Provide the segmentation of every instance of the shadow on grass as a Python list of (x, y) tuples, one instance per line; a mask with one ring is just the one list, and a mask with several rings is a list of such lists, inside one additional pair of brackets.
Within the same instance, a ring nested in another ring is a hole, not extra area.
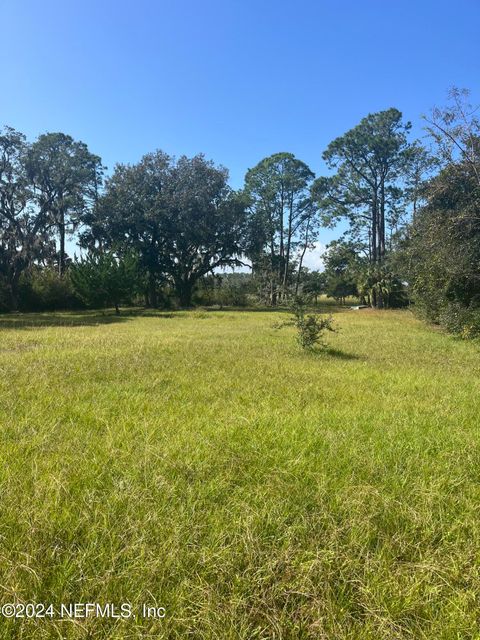
[(0, 315), (0, 330), (5, 329), (32, 329), (46, 327), (73, 327), (105, 325), (115, 323), (120, 323), (129, 320), (128, 314), (117, 315), (113, 314), (87, 313), (57, 313), (17, 314)]
[[(274, 307), (270, 306), (222, 306), (218, 305), (206, 306), (201, 306), (179, 309), (181, 311), (202, 311), (211, 313), (220, 312), (251, 312), (274, 313), (291, 313), (291, 307), (279, 305)], [(305, 308), (306, 313), (315, 313), (322, 314), (347, 312), (351, 310), (350, 306), (346, 305), (333, 304), (325, 303), (327, 304), (310, 305)]]
[[(214, 306), (210, 307), (193, 307), (188, 309), (164, 310), (158, 310), (139, 307), (133, 308), (122, 308), (119, 316), (113, 310), (107, 309), (103, 312), (94, 310), (88, 311), (71, 311), (24, 313), (10, 313), (0, 314), (0, 329), (32, 329), (44, 327), (73, 327), (107, 325), (125, 322), (131, 319), (140, 317), (167, 318), (183, 317), (190, 312), (212, 313), (219, 312), (258, 312), (287, 313), (292, 312), (289, 308), (280, 306), (276, 307), (250, 306), (243, 307)], [(348, 306), (337, 306), (332, 304), (320, 305), (308, 308), (309, 313), (336, 313), (349, 310)], [(336, 357), (343, 357), (328, 349), (323, 352)], [(344, 354), (344, 359), (352, 359), (348, 355)]]
[(317, 352), (320, 355), (325, 355), (341, 360), (349, 361), (354, 360), (359, 360), (363, 359), (359, 355), (342, 351), (333, 347), (328, 347)]

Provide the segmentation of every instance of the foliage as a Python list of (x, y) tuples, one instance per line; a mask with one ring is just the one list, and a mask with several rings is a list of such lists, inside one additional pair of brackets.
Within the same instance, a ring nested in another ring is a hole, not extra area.
[(314, 314), (307, 314), (305, 302), (302, 298), (297, 297), (294, 302), (291, 308), (292, 319), (276, 325), (276, 328), (281, 328), (285, 326), (294, 326), (297, 331), (297, 342), (304, 350), (312, 351), (317, 345), (323, 348), (327, 346), (323, 341), (323, 337), (326, 331), (335, 332), (338, 330), (333, 326), (333, 316), (324, 317)]
[[(428, 180), (432, 178), (433, 173), (439, 166), (439, 159), (417, 141), (415, 141), (405, 149), (405, 159), (404, 192), (405, 202), (411, 205), (411, 216), (414, 221), (418, 210), (425, 203), (425, 199)], [(395, 229), (395, 234), (391, 234), (391, 239), (393, 235), (398, 235), (398, 224)]]
[(225, 274), (221, 276), (221, 284), (219, 294), (219, 301), (221, 305), (239, 307), (247, 306), (251, 300), (254, 294), (253, 281), (251, 274), (245, 273), (241, 273), (233, 274)]
[(291, 287), (298, 293), (299, 278), (293, 279), (295, 266), (299, 275), (306, 251), (317, 238), (318, 226), (315, 207), (310, 194), (310, 188), (314, 175), (308, 166), (290, 153), (277, 153), (262, 160), (253, 168), (248, 170), (245, 179), (245, 190), (250, 202), (250, 212), (245, 251), (246, 255), (252, 260), (254, 274), (266, 285), (266, 297), (271, 305), (286, 301)]
[[(397, 228), (405, 214), (405, 197), (401, 182), (406, 178), (413, 155), (409, 150), (407, 138), (411, 125), (402, 121), (402, 115), (396, 108), (368, 115), (355, 127), (342, 136), (331, 142), (323, 156), (330, 168), (337, 172), (332, 176), (319, 178), (313, 186), (312, 191), (321, 211), (324, 225), (332, 225), (342, 218), (349, 220), (349, 240), (359, 246), (372, 265), (383, 264), (387, 250), (387, 233)], [(374, 293), (373, 306), (383, 306), (384, 302), (382, 295)]]
[(96, 308), (104, 308), (111, 305), (115, 306), (116, 314), (120, 313), (119, 306), (122, 301), (129, 301), (136, 290), (139, 282), (138, 260), (135, 254), (131, 252), (119, 257), (111, 252), (90, 252), (83, 258), (74, 262), (70, 269), (70, 276), (75, 292), (88, 306)]
[(228, 171), (222, 167), (215, 167), (213, 163), (205, 160), (203, 156), (197, 156), (191, 159), (181, 157), (172, 171), (170, 202), (171, 209), (166, 211), (166, 239), (167, 245), (165, 271), (172, 281), (182, 306), (190, 306), (193, 288), (200, 278), (220, 267), (231, 266), (242, 266), (238, 256), (241, 252), (241, 243), (245, 227), (245, 202), (242, 194), (235, 193), (228, 185)]
[(345, 298), (358, 295), (358, 288), (357, 284), (359, 276), (359, 272), (363, 266), (365, 261), (360, 258), (357, 252), (356, 246), (352, 243), (343, 241), (333, 241), (328, 246), (323, 259), (325, 266), (325, 270), (324, 274), (326, 285), (325, 291), (328, 296), (340, 301), (344, 302)]
[(240, 307), (244, 307), (248, 305), (254, 292), (254, 283), (251, 274), (245, 273), (217, 273), (213, 275), (206, 276), (199, 282), (193, 298), (196, 304)]
[(144, 156), (137, 165), (117, 165), (113, 176), (107, 180), (104, 194), (89, 222), (89, 230), (83, 234), (83, 244), (90, 247), (100, 244), (114, 250), (130, 248), (139, 255), (140, 265), (146, 272), (149, 284), (149, 304), (156, 307), (159, 284), (172, 285), (182, 306), (190, 306), (194, 289), (199, 280), (219, 267), (239, 265), (240, 244), (244, 228), (245, 206), (242, 196), (228, 188), (228, 171), (222, 167), (217, 167), (201, 155), (192, 158), (182, 157), (177, 160), (160, 151)]
[(457, 302), (452, 302), (442, 307), (438, 316), (438, 322), (447, 329), (450, 333), (455, 334), (464, 339), (469, 339), (480, 338), (480, 300), (477, 298), (471, 305), (467, 307)]
[(333, 241), (327, 248), (324, 258), (325, 267), (326, 291), (327, 295), (343, 302), (348, 297), (357, 297), (362, 304), (371, 304), (375, 300), (382, 299), (384, 308), (396, 308), (406, 306), (409, 301), (405, 285), (392, 268), (390, 256), (384, 263), (375, 265), (359, 255), (357, 247), (352, 242), (338, 241)]
[[(408, 139), (410, 125), (395, 108), (367, 115), (359, 124), (331, 142), (323, 154), (332, 174), (315, 180), (311, 169), (291, 153), (277, 153), (265, 158), (246, 173), (244, 190), (236, 193), (228, 186), (228, 171), (199, 155), (175, 159), (160, 151), (147, 154), (135, 165), (119, 164), (104, 184), (102, 161), (83, 143), (61, 132), (42, 134), (31, 144), (23, 134), (7, 126), (0, 133), (0, 310), (73, 307), (79, 303), (71, 289), (66, 239), (71, 234), (93, 255), (137, 256), (138, 270), (130, 291), (124, 289), (113, 297), (128, 301), (143, 297), (148, 306), (168, 305), (187, 307), (193, 303), (243, 306), (248, 303), (286, 304), (300, 294), (317, 303), (321, 292), (343, 302), (351, 295), (374, 307), (403, 306), (413, 299), (417, 309), (430, 319), (452, 328), (468, 311), (479, 292), (480, 124), (477, 110), (468, 103), (468, 92), (453, 88), (446, 108), (433, 110), (427, 121), (434, 151)], [(320, 224), (330, 227), (342, 219), (349, 221), (347, 232), (327, 248), (324, 273), (311, 274), (304, 266), (305, 253), (316, 244)], [(114, 288), (113, 281), (129, 280), (126, 274), (115, 273), (116, 257), (105, 268), (114, 280), (97, 291), (92, 270), (90, 285), (77, 283), (90, 305), (114, 299), (105, 290)], [(219, 275), (223, 268), (245, 266), (247, 259), (253, 273), (243, 280)], [(65, 283), (53, 276), (54, 268)]]
[(32, 186), (34, 203), (48, 218), (48, 226), (56, 229), (59, 239), (58, 264), (59, 274), (63, 275), (66, 268), (66, 257), (65, 242), (68, 231), (74, 231), (96, 204), (99, 188), (102, 181), (103, 169), (100, 158), (89, 151), (86, 143), (75, 141), (72, 137), (62, 133), (48, 133), (40, 136), (28, 149), (25, 162), (28, 179)]
[(400, 308), (408, 305), (409, 301), (408, 295), (405, 286), (399, 278), (390, 268), (388, 264), (378, 266), (366, 266), (358, 272), (357, 278), (357, 288), (358, 294), (362, 300), (370, 301), (381, 296), (383, 300), (384, 307), (389, 308)]
[(478, 115), (478, 106), (474, 106), (469, 103), (470, 92), (466, 89), (461, 89), (454, 87), (448, 92), (449, 104), (444, 108), (434, 108), (429, 117), (424, 118), (428, 124), (427, 130), (436, 145), (436, 160), (447, 167), (459, 163), (467, 167), (469, 172), (480, 187), (480, 172), (479, 159), (480, 119)]
[(442, 171), (430, 186), (428, 205), (421, 210), (410, 232), (410, 241), (406, 249), (408, 273), (415, 302), (418, 309), (434, 322), (440, 322), (451, 314), (447, 308), (452, 305), (452, 316), (458, 316), (459, 306), (468, 309), (473, 301), (480, 295), (480, 282), (478, 278), (478, 265), (480, 265), (480, 221), (478, 217), (478, 207), (480, 192), (475, 180), (466, 169), (465, 165), (453, 165)]
[(318, 298), (321, 294), (326, 293), (327, 281), (327, 277), (324, 272), (316, 271), (310, 271), (305, 269), (301, 274), (302, 297), (313, 300), (316, 305), (318, 301)]
[(311, 314), (305, 315), (297, 309), (295, 312), (295, 325), (297, 329), (297, 340), (301, 347), (306, 350), (312, 350), (317, 346), (325, 347), (326, 345), (322, 340), (326, 330), (331, 331), (337, 331), (333, 327), (333, 319), (330, 317), (319, 318), (316, 314)]
[(58, 273), (58, 269), (51, 267), (40, 268), (37, 266), (32, 266), (26, 271), (22, 273), (19, 284), (19, 294), (20, 305), (19, 309), (22, 311), (51, 311), (71, 309), (83, 309), (85, 306), (81, 298), (76, 294), (68, 271), (62, 276)]
[(33, 191), (26, 172), (26, 159), (28, 148), (25, 136), (9, 127), (5, 127), (0, 133), (0, 273), (3, 285), (5, 303), (10, 309), (17, 310), (19, 305), (19, 285), (22, 274), (36, 261), (46, 258), (51, 251), (52, 246), (47, 223), (47, 213), (44, 207), (32, 207)]
[(445, 110), (435, 110), (432, 117), (430, 130), (439, 148), (437, 155), (443, 159), (443, 168), (437, 176), (430, 180), (425, 190), (425, 204), (418, 212), (410, 228), (402, 250), (402, 257), (416, 307), (430, 321), (442, 324), (448, 330), (466, 337), (477, 335), (478, 317), (477, 308), (480, 295), (479, 269), (480, 265), (480, 183), (478, 178), (480, 171), (480, 123), (474, 114), (468, 117), (468, 107), (460, 100), (466, 96), (456, 89), (452, 95), (454, 104)]

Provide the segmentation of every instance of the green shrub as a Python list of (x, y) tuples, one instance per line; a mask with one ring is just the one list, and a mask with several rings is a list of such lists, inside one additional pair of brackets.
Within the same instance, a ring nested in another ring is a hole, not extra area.
[(439, 321), (441, 325), (445, 327), (448, 332), (459, 336), (464, 339), (480, 338), (480, 308), (474, 305), (473, 306), (465, 307), (457, 303), (452, 303), (443, 308), (439, 315)]
[(95, 308), (104, 308), (110, 305), (114, 306), (118, 315), (120, 303), (131, 300), (138, 287), (139, 277), (138, 260), (134, 254), (126, 254), (120, 258), (111, 252), (99, 253), (91, 252), (79, 261), (75, 261), (70, 268), (71, 279), (76, 293), (88, 306)]
[(198, 282), (193, 298), (195, 304), (205, 306), (213, 306), (211, 305), (242, 307), (249, 304), (249, 294), (252, 289), (252, 280), (250, 274), (234, 273), (232, 274), (211, 274), (204, 277)]
[(320, 316), (316, 314), (305, 314), (305, 308), (302, 302), (296, 301), (293, 308), (293, 314), (294, 316), (293, 323), (297, 330), (297, 341), (302, 348), (306, 350), (311, 350), (316, 346), (324, 347), (327, 345), (322, 341), (325, 331), (335, 332), (333, 325), (333, 317)]
[(84, 306), (81, 300), (75, 293), (68, 270), (62, 277), (58, 274), (57, 270), (51, 267), (40, 268), (36, 267), (22, 274), (19, 284), (19, 289), (20, 311), (50, 311), (74, 309), (78, 309)]
[(6, 278), (0, 275), (0, 312), (2, 312), (10, 310), (11, 297), (8, 285)]
[(326, 331), (335, 332), (338, 330), (333, 327), (334, 322), (332, 316), (321, 316), (317, 314), (306, 314), (305, 304), (302, 299), (297, 298), (294, 303), (291, 310), (293, 318), (289, 320), (276, 325), (276, 328), (281, 328), (285, 326), (294, 326), (297, 331), (297, 343), (305, 350), (311, 351), (317, 346), (324, 348), (327, 344), (322, 340)]

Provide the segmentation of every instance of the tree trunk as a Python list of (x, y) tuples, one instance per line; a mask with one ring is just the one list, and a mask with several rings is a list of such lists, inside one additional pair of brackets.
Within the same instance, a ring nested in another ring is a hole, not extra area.
[(155, 275), (151, 272), (149, 273), (148, 294), (149, 306), (153, 308), (157, 308), (158, 306), (157, 288), (156, 287)]
[(274, 240), (272, 235), (270, 241), (270, 268), (271, 272), (270, 277), (270, 302), (271, 306), (276, 306), (277, 302), (276, 284), (277, 274), (275, 267), (275, 263)]
[(371, 234), (371, 259), (373, 264), (377, 264), (377, 205), (377, 201), (375, 196), (372, 206)]
[[(372, 204), (372, 229), (371, 238), (372, 246), (371, 250), (372, 256), (372, 262), (375, 267), (379, 264), (379, 241), (380, 237), (379, 230), (379, 216), (377, 192), (375, 192)], [(378, 304), (378, 298), (376, 289), (373, 287), (372, 292), (371, 301), (372, 307), (377, 308)]]
[(65, 271), (65, 215), (63, 210), (61, 210), (58, 228), (59, 228), (60, 245), (59, 260), (58, 269), (59, 267), (59, 276), (62, 277)]
[(120, 311), (118, 302), (115, 302), (115, 311), (116, 315), (120, 315)]
[(379, 262), (383, 262), (385, 254), (385, 185), (384, 180), (382, 180), (381, 187), (380, 212), (378, 223), (379, 233)]
[(307, 249), (308, 243), (309, 230), (310, 222), (310, 217), (307, 221), (307, 224), (305, 234), (305, 241), (298, 267), (296, 282), (295, 289), (295, 298), (298, 294), (298, 291), (300, 282), (301, 270), (303, 262), (304, 257)]
[(288, 228), (287, 229), (287, 242), (284, 260), (283, 280), (282, 285), (282, 297), (284, 302), (288, 296), (286, 295), (289, 272), (290, 264), (290, 256), (292, 240), (293, 228), (292, 230), (293, 210), (293, 204), (292, 199), (289, 204)]
[(10, 303), (11, 311), (18, 311), (18, 287), (16, 283), (14, 285), (13, 282), (10, 288)]
[(188, 307), (192, 306), (193, 283), (187, 278), (187, 279), (181, 281), (177, 281), (176, 286), (177, 294), (179, 301), (181, 307)]
[[(279, 260), (278, 265), (278, 281), (279, 285), (283, 282), (283, 275), (285, 259), (284, 236), (284, 186), (282, 181), (279, 218), (280, 234)], [(282, 289), (280, 292), (280, 299), (282, 296)]]
[(275, 287), (275, 284), (272, 276), (271, 282), (270, 293), (270, 303), (272, 307), (277, 305), (277, 295)]

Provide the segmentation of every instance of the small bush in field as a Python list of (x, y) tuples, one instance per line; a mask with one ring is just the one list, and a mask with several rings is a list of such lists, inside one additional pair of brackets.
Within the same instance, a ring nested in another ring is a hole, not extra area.
[(292, 308), (293, 319), (280, 324), (277, 328), (284, 326), (294, 326), (297, 331), (297, 341), (302, 348), (309, 351), (313, 350), (316, 346), (325, 347), (326, 345), (322, 339), (326, 331), (337, 332), (333, 325), (334, 321), (332, 317), (320, 316), (317, 314), (306, 314), (303, 301), (297, 299)]
[(322, 337), (326, 330), (331, 331), (335, 331), (332, 325), (333, 319), (330, 317), (319, 318), (318, 316), (311, 314), (296, 322), (297, 332), (297, 341), (303, 349), (310, 350), (314, 348), (317, 345), (324, 347), (325, 345), (322, 341)]

